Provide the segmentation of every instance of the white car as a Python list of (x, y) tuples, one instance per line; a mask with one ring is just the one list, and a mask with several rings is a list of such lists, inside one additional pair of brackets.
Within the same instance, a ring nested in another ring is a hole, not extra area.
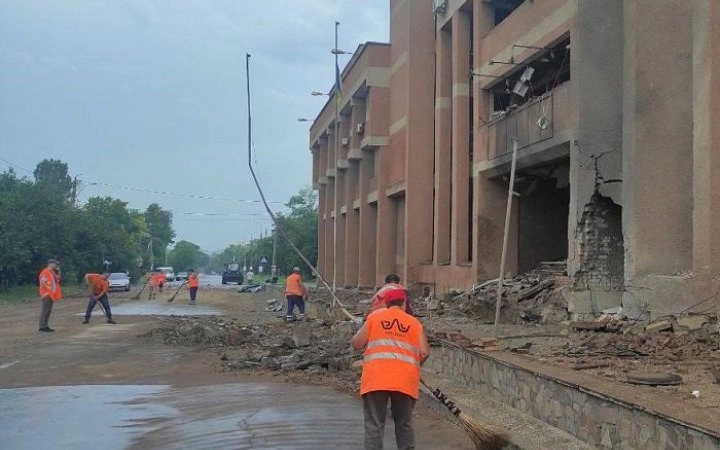
[(130, 291), (130, 278), (124, 273), (111, 273), (108, 278), (109, 286), (109, 290), (117, 290)]

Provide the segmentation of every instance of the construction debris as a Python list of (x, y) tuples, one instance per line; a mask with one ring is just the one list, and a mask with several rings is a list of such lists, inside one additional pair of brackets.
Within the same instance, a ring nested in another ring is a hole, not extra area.
[[(549, 268), (542, 266), (535, 270), (503, 282), (501, 317), (504, 323), (528, 322), (539, 323), (558, 323), (568, 318), (567, 302), (557, 289), (567, 285), (567, 277), (559, 273), (564, 274), (564, 262), (546, 263)], [(461, 314), (482, 320), (491, 320), (494, 316), (497, 293), (498, 279), (481, 283), (458, 295), (454, 295), (446, 302), (451, 304), (453, 309)], [(563, 269), (561, 273), (560, 265)]]

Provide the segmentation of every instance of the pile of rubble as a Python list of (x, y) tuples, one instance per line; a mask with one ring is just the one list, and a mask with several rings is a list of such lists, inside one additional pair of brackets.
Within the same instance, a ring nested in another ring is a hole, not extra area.
[(303, 321), (290, 324), (281, 323), (244, 326), (214, 317), (203, 318), (191, 317), (173, 317), (164, 319), (165, 323), (142, 337), (150, 341), (158, 341), (172, 345), (198, 345), (207, 344), (219, 351), (224, 367), (232, 370), (253, 369), (288, 372), (293, 371), (305, 371), (310, 374), (334, 373), (349, 370), (354, 362), (362, 358), (361, 353), (351, 351), (349, 340), (358, 325), (352, 323), (337, 321), (328, 326), (324, 321)]
[[(539, 323), (559, 323), (568, 319), (567, 302), (561, 293), (561, 288), (567, 284), (567, 278), (555, 272), (555, 266), (547, 270), (542, 267), (537, 270), (532, 271), (503, 282), (501, 310), (501, 319), (506, 323), (530, 322)], [(455, 293), (445, 300), (446, 306), (450, 306), (452, 310), (481, 321), (489, 321), (494, 319), (495, 307), (497, 297), (498, 279), (487, 281), (461, 293)]]

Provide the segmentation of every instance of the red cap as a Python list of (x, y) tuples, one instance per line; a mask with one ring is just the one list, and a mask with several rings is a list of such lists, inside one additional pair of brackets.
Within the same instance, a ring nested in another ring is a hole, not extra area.
[(400, 288), (389, 289), (389, 290), (383, 294), (383, 299), (386, 304), (392, 301), (397, 300), (407, 300), (406, 291), (407, 290)]

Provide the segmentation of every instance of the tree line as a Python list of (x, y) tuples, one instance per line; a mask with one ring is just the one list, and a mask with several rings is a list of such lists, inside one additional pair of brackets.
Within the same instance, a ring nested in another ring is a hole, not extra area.
[(128, 207), (126, 202), (110, 197), (92, 197), (82, 206), (76, 206), (77, 184), (68, 174), (68, 165), (60, 160), (46, 159), (37, 165), (32, 176), (20, 177), (12, 168), (0, 174), (0, 288), (5, 289), (15, 285), (36, 283), (37, 274), (49, 258), (60, 259), (62, 279), (67, 282), (79, 282), (85, 273), (106, 270), (128, 272), (137, 276), (165, 258), (165, 250), (176, 236), (172, 226), (172, 213), (154, 202), (142, 212)]
[[(49, 257), (61, 260), (62, 279), (68, 282), (79, 282), (85, 273), (107, 270), (119, 272), (128, 271), (135, 281), (144, 273), (167, 262), (177, 271), (186, 271), (191, 268), (207, 271), (221, 272), (226, 263), (237, 260), (242, 266), (246, 260), (257, 271), (261, 256), (271, 259), (275, 240), (275, 262), (279, 273), (288, 273), (294, 265), (306, 269), (302, 262), (276, 230), (269, 236), (252, 240), (248, 243), (231, 245), (222, 251), (212, 255), (204, 253), (197, 244), (184, 240), (174, 242), (176, 234), (172, 225), (172, 212), (164, 209), (157, 203), (152, 203), (143, 211), (129, 208), (127, 202), (111, 197), (91, 197), (81, 206), (77, 205), (77, 183), (69, 174), (68, 165), (60, 160), (46, 159), (37, 164), (32, 176), (19, 176), (12, 168), (0, 174), (0, 291), (16, 285), (36, 283), (37, 274)], [(317, 195), (308, 187), (292, 197), (286, 205), (289, 211), (278, 214), (279, 221), (293, 241), (311, 262), (317, 259)]]
[[(211, 256), (209, 262), (208, 269), (217, 272), (221, 272), (226, 264), (236, 260), (241, 266), (246, 265), (253, 268), (255, 272), (259, 271), (260, 262), (262, 257), (266, 257), (269, 263), (264, 266), (265, 273), (269, 273), (273, 252), (275, 245), (275, 263), (278, 274), (288, 274), (296, 265), (307, 275), (311, 275), (310, 271), (277, 230), (274, 228), (271, 235), (253, 239), (246, 243), (230, 245), (222, 251)], [(290, 198), (286, 206), (288, 211), (277, 214), (278, 221), (289, 237), (310, 262), (317, 261), (317, 238), (318, 234), (317, 221), (317, 194), (310, 188), (304, 188)]]

